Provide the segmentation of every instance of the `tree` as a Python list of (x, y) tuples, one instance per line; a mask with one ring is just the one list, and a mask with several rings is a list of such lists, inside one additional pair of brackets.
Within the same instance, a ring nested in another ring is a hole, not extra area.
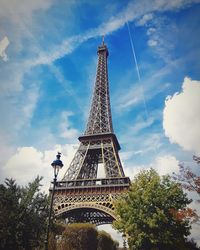
[(115, 228), (127, 235), (130, 249), (146, 249), (150, 250), (157, 249), (168, 250), (172, 249), (175, 250), (181, 249), (177, 246), (186, 242), (186, 238), (190, 233), (190, 226), (189, 219), (185, 218), (179, 218), (178, 220), (174, 211), (179, 212), (187, 208), (187, 205), (190, 204), (191, 200), (189, 200), (179, 184), (171, 180), (169, 176), (160, 177), (155, 170), (152, 169), (148, 171), (141, 171), (135, 178), (132, 183), (129, 191), (126, 196), (120, 199), (116, 204), (116, 212), (120, 219), (114, 223)]
[(117, 250), (118, 244), (118, 242), (114, 241), (113, 240), (111, 236), (109, 235), (111, 234), (109, 234), (104, 231), (99, 231), (98, 234), (98, 245), (97, 250)]
[(97, 248), (97, 234), (98, 234), (96, 229), (95, 226), (87, 223), (74, 223), (76, 224), (72, 224), (68, 225), (62, 235), (62, 239), (58, 245), (58, 250), (96, 250)]
[(116, 250), (118, 246), (118, 242), (114, 241), (109, 234), (104, 231), (98, 231), (95, 226), (87, 223), (75, 223), (73, 224), (68, 225), (60, 224), (54, 225), (55, 227), (54, 233), (56, 234), (57, 233), (62, 234), (58, 239), (56, 245), (54, 239), (57, 237), (53, 236), (51, 242), (50, 246), (51, 245), (49, 249), (54, 250), (109, 250)]
[(14, 249), (18, 250), (25, 249), (29, 250), (41, 247), (44, 237), (46, 229), (46, 220), (48, 212), (48, 200), (47, 196), (39, 191), (40, 187), (40, 182), (42, 178), (38, 177), (31, 183), (30, 183), (25, 187), (21, 187), (17, 185), (13, 179), (6, 179), (5, 184), (0, 184), (0, 249), (5, 250), (3, 249), (9, 250)]
[[(200, 202), (200, 176), (199, 176), (192, 171), (191, 168), (186, 166), (183, 163), (179, 164), (179, 174), (173, 173), (173, 179), (180, 183), (181, 186), (186, 190), (190, 192), (194, 192), (199, 199), (197, 198), (196, 200), (199, 204)], [(196, 212), (196, 210), (194, 210), (190, 209), (190, 215), (192, 215), (193, 221), (192, 219), (192, 223), (199, 223), (200, 218)], [(197, 156), (193, 156), (193, 160), (197, 163), (196, 164), (200, 165), (200, 157)], [(195, 201), (195, 198), (194, 199)]]
[[(200, 176), (192, 172), (191, 168), (189, 167), (184, 166), (184, 164), (179, 164), (179, 174), (173, 174), (173, 178), (179, 182), (181, 182), (180, 183), (184, 189), (194, 192), (200, 197)], [(200, 165), (200, 157), (196, 156), (193, 156), (193, 160), (199, 165)], [(200, 202), (200, 200), (197, 201)]]

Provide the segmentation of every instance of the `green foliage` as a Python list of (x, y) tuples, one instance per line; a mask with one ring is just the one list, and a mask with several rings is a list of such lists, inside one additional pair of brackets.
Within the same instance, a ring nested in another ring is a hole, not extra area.
[[(174, 179), (181, 184), (183, 188), (189, 191), (194, 192), (200, 197), (200, 176), (199, 176), (192, 171), (190, 167), (188, 167), (183, 164), (179, 164), (179, 172), (178, 174), (174, 173), (173, 175), (173, 179)], [(193, 160), (199, 165), (200, 165), (200, 157), (198, 156), (193, 156)], [(197, 201), (200, 202), (200, 200)]]
[(125, 232), (128, 238), (130, 249), (140, 250), (138, 249), (149, 250), (157, 249), (168, 250), (172, 249), (175, 250), (177, 244), (185, 243), (185, 239), (190, 233), (190, 227), (189, 220), (185, 219), (177, 219), (173, 212), (176, 211), (180, 211), (186, 209), (187, 205), (191, 202), (183, 191), (180, 185), (172, 181), (169, 176), (160, 177), (155, 170), (152, 169), (148, 171), (143, 171), (138, 174), (133, 181), (129, 192), (126, 197), (122, 198), (116, 205), (116, 213), (119, 215), (120, 219), (114, 223), (115, 228), (122, 232)]
[(97, 250), (116, 250), (118, 246), (118, 242), (113, 241), (113, 240), (110, 235), (111, 234), (109, 234), (104, 231), (99, 231), (98, 234), (98, 245)]
[[(55, 247), (55, 239), (56, 237), (54, 235), (54, 242), (52, 236), (50, 245), (49, 250), (116, 250), (118, 246), (118, 242), (114, 241), (109, 234), (103, 231), (98, 231), (95, 226), (87, 223), (74, 223), (76, 224), (65, 225), (65, 226), (62, 224), (58, 225), (59, 229), (59, 232), (62, 233), (62, 234), (59, 240), (57, 240), (57, 247)], [(63, 230), (64, 226), (66, 228)]]
[(94, 225), (89, 224), (85, 223), (75, 223), (77, 224), (72, 224), (68, 225), (62, 235), (62, 239), (59, 244), (58, 247), (59, 250), (96, 250), (97, 248), (97, 231)]
[(39, 248), (43, 242), (43, 238), (45, 233), (46, 227), (46, 220), (48, 212), (48, 200), (46, 195), (40, 192), (39, 193), (40, 182), (42, 178), (37, 177), (32, 183), (30, 183), (25, 187), (21, 187), (16, 184), (14, 180), (10, 179), (6, 179), (5, 185), (1, 184), (0, 187), (0, 249), (12, 250), (25, 249), (29, 250), (34, 249), (37, 247)]
[[(173, 173), (172, 178), (178, 182), (180, 183), (180, 184), (183, 188), (184, 189), (190, 192), (193, 192), (197, 195), (193, 196), (193, 199), (193, 200), (199, 203), (200, 203), (200, 176), (194, 173), (191, 168), (182, 163), (180, 164), (179, 165), (179, 174)], [(200, 221), (200, 217), (196, 212), (196, 210), (192, 210), (191, 208), (191, 217), (192, 223), (197, 223), (198, 225)], [(193, 156), (193, 158), (194, 162), (200, 166), (200, 157), (198, 156)], [(195, 196), (199, 198), (195, 199), (197, 198), (194, 198)]]

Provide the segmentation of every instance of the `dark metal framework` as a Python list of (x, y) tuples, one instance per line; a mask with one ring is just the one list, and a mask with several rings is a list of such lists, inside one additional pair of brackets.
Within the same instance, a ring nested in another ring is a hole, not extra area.
[[(114, 213), (114, 201), (117, 199), (128, 190), (130, 182), (129, 178), (125, 176), (119, 156), (118, 152), (120, 148), (116, 135), (114, 134), (112, 122), (109, 91), (107, 59), (109, 53), (107, 47), (104, 43), (98, 47), (98, 62), (95, 86), (90, 113), (85, 133), (79, 137), (80, 145), (73, 159), (62, 180), (63, 181), (58, 182), (55, 189), (54, 202), (54, 210), (56, 215), (67, 219), (68, 223), (77, 222), (90, 222), (98, 225), (110, 223), (117, 218)], [(98, 173), (100, 166), (104, 169), (105, 178), (98, 178)]]

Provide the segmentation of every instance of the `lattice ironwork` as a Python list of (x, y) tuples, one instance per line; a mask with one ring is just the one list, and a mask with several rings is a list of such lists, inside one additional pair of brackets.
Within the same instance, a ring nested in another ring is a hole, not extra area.
[(82, 179), (97, 178), (97, 172), (99, 163), (103, 164), (105, 171), (105, 178), (112, 177), (123, 177), (124, 173), (120, 159), (118, 154), (118, 150), (116, 146), (113, 138), (113, 134), (107, 134), (107, 138), (103, 139), (104, 138), (93, 138), (87, 139), (81, 143), (70, 166), (65, 175), (63, 179), (64, 180)]
[[(74, 157), (61, 182), (58, 182), (55, 189), (54, 208), (56, 216), (66, 217), (70, 223), (73, 222), (89, 222), (97, 224), (111, 223), (116, 218), (114, 212), (114, 201), (128, 189), (130, 181), (128, 177), (125, 176), (118, 152), (120, 148), (118, 141), (114, 133), (112, 122), (109, 91), (107, 59), (109, 53), (107, 47), (104, 43), (98, 47), (98, 62), (95, 86), (93, 96), (91, 108), (87, 125), (84, 135), (79, 137), (80, 145)], [(98, 173), (100, 166), (103, 167), (105, 177), (101, 178), (98, 178)]]
[(121, 178), (121, 182), (118, 178), (114, 178), (111, 183), (109, 179), (105, 179), (87, 180), (91, 185), (83, 185), (83, 182), (87, 182), (86, 180), (72, 181), (67, 182), (67, 186), (65, 182), (59, 182), (56, 191), (54, 198), (54, 210), (57, 217), (67, 218), (67, 222), (71, 223), (74, 222), (90, 222), (99, 225), (110, 223), (117, 218), (114, 212), (114, 204), (117, 199), (122, 196), (129, 187), (129, 179), (126, 177), (124, 177), (126, 184), (122, 181), (123, 178)]
[(87, 127), (85, 133), (85, 135), (97, 134), (113, 132), (113, 130), (111, 114), (110, 99), (109, 94), (108, 73), (107, 63), (108, 51), (107, 47), (104, 44), (98, 48), (98, 54), (99, 58), (98, 62), (96, 78), (95, 87), (93, 95), (92, 105), (91, 108), (88, 122)]

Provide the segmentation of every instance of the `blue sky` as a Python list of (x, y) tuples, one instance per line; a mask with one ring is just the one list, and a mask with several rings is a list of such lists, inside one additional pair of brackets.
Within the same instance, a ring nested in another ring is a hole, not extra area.
[[(178, 170), (178, 162), (183, 162), (191, 164), (193, 154), (200, 155), (200, 114), (200, 48), (199, 44), (200, 30), (200, 1), (195, 0), (125, 1), (91, 1), (37, 0), (33, 1), (17, 0), (10, 1), (0, 0), (0, 107), (1, 121), (0, 126), (1, 148), (0, 170), (2, 183), (5, 177), (13, 177), (22, 185), (32, 180), (37, 174), (44, 176), (44, 185), (48, 186), (52, 176), (50, 164), (54, 159), (58, 149), (63, 153), (63, 160), (65, 167), (59, 176), (63, 175), (77, 148), (78, 142), (77, 137), (84, 132), (90, 107), (96, 71), (97, 59), (96, 51), (103, 34), (109, 50), (109, 76), (111, 100), (114, 129), (122, 148), (120, 154), (126, 174), (132, 177), (141, 169), (155, 167), (160, 174), (170, 173)], [(139, 78), (131, 44), (131, 39), (133, 43), (139, 72)], [(194, 171), (198, 171), (198, 167), (194, 166)]]

